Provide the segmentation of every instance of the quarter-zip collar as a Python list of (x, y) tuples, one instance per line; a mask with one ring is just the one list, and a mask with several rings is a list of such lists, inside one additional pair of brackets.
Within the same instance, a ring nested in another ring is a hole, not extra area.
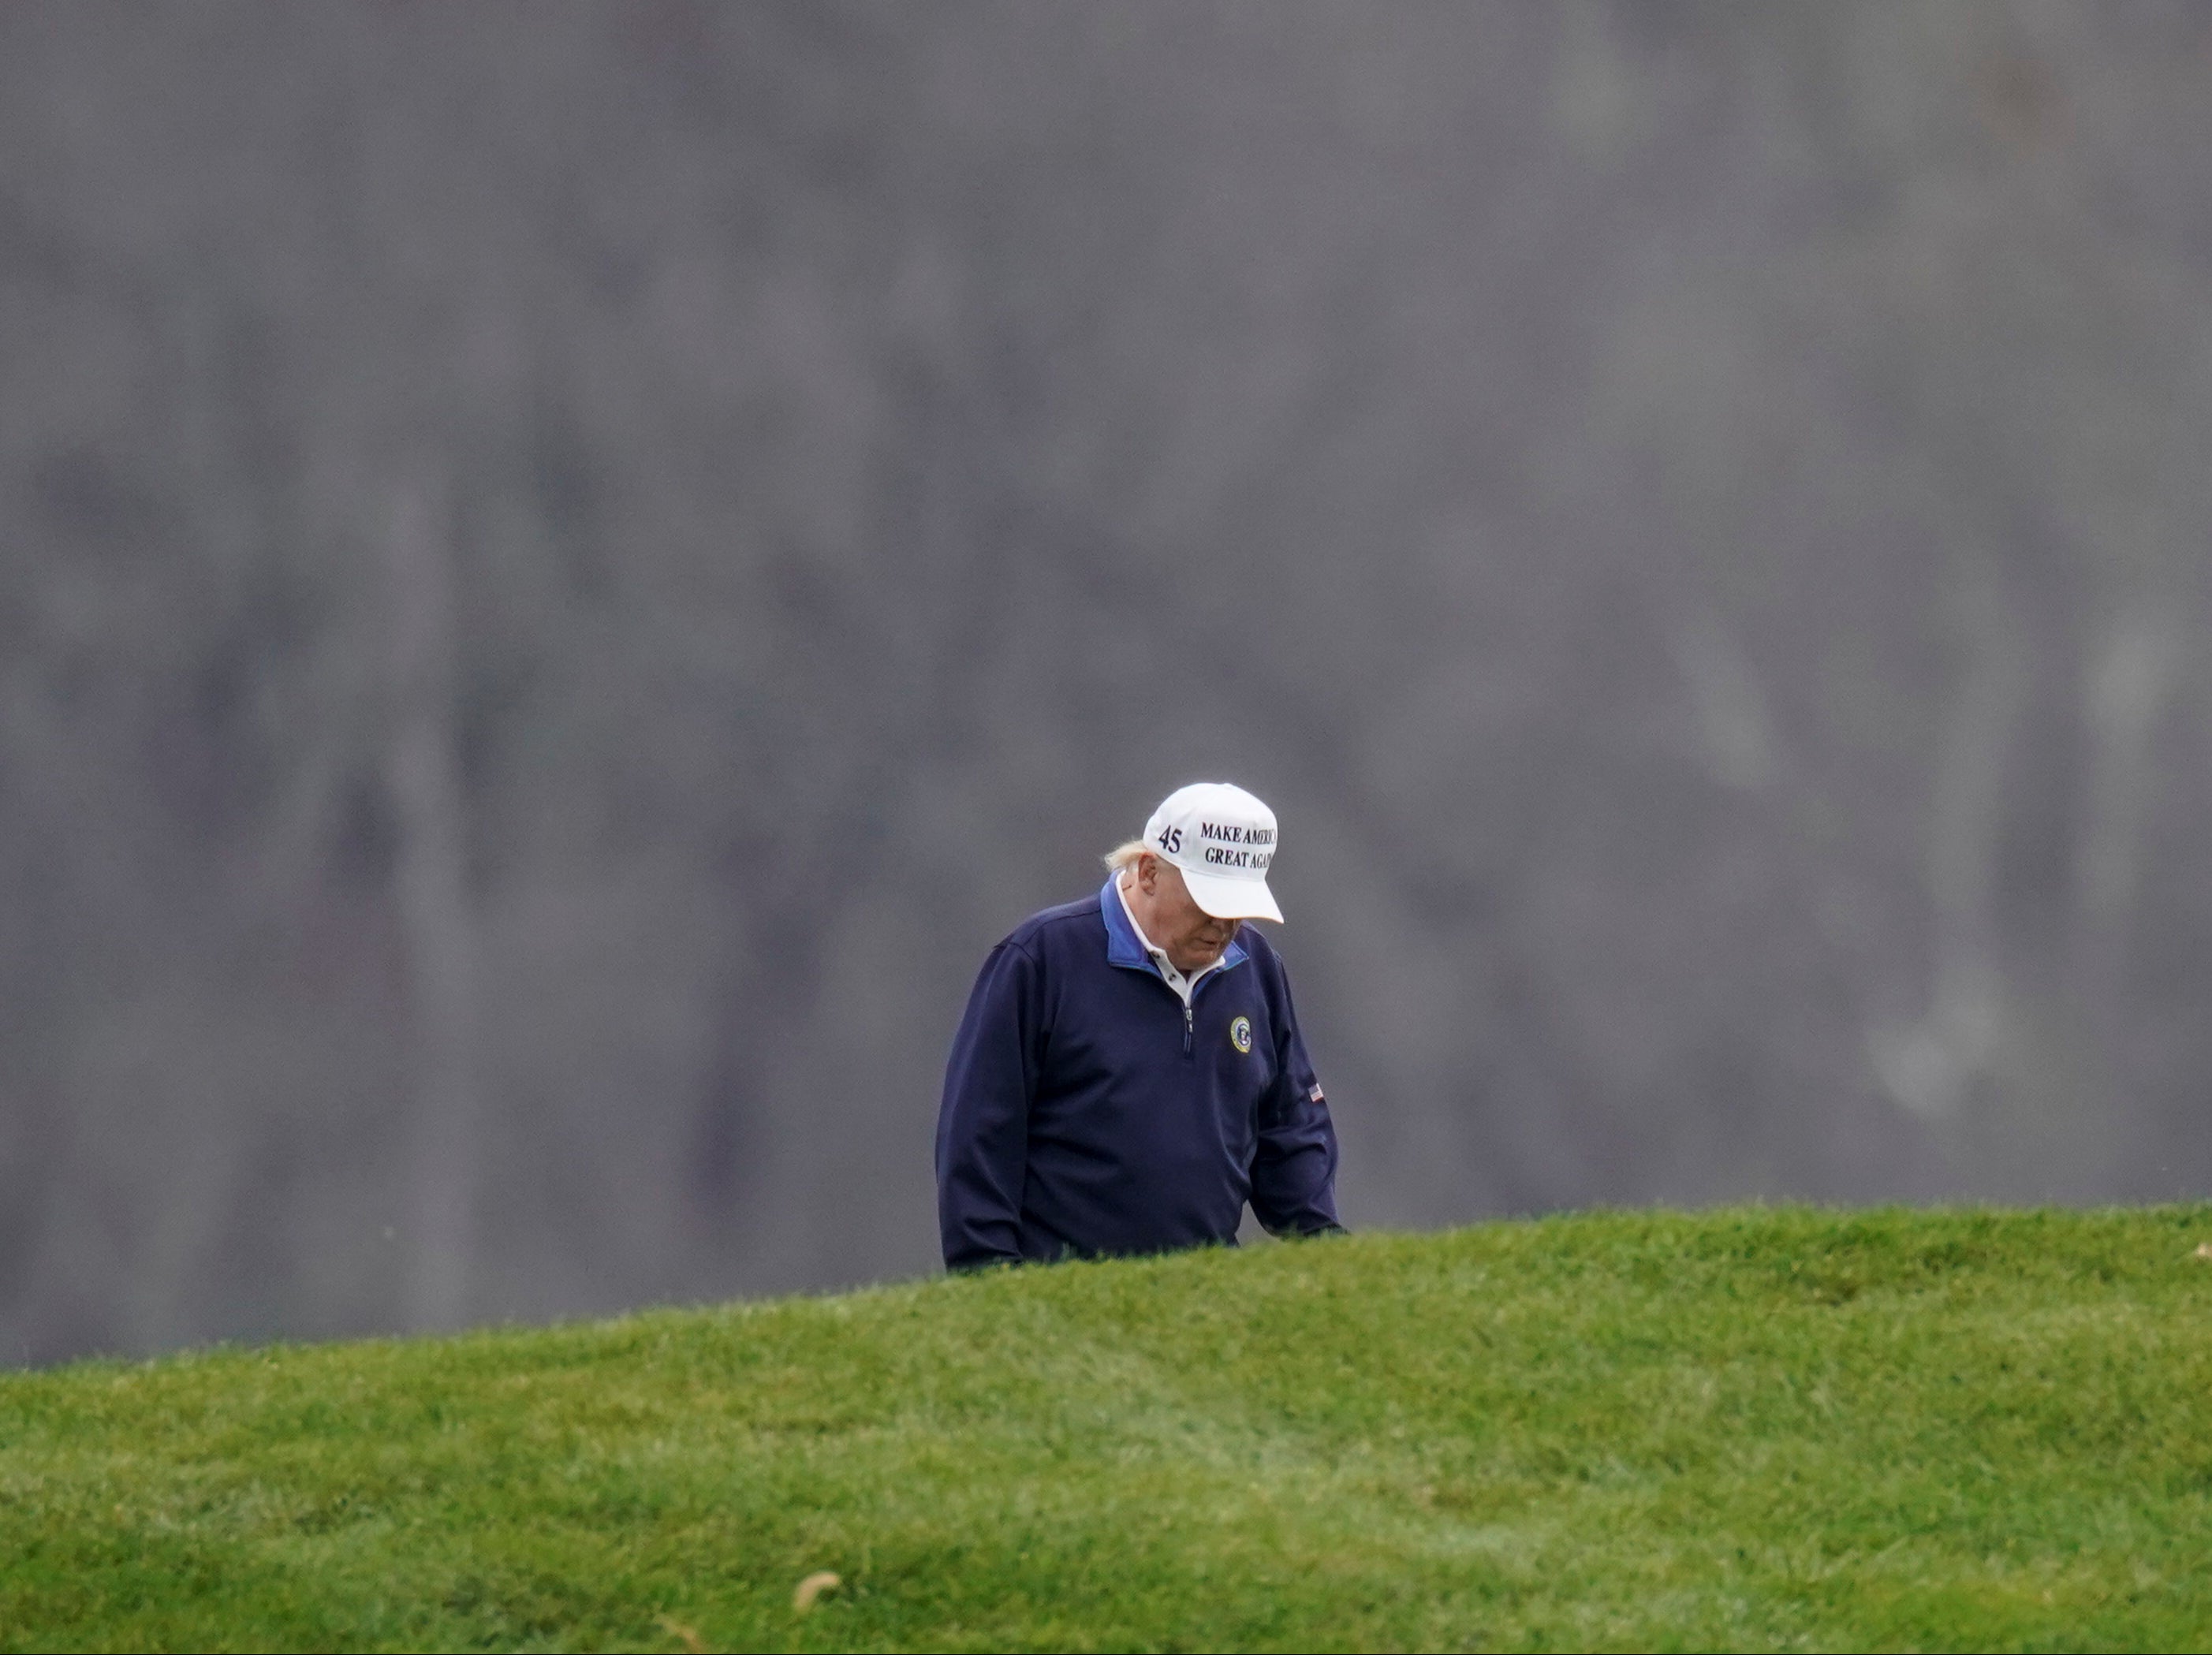
[(1186, 989), (1176, 989), (1164, 972), (1164, 952), (1153, 949), (1136, 923), (1119, 885), (1119, 874), (1110, 874), (1100, 894), (1100, 906), (1108, 937), (1107, 957), (1109, 964), (1152, 973), (1183, 1001), (1187, 1012), (1205, 979), (1236, 967), (1249, 957), (1240, 939), (1234, 937), (1218, 961), (1185, 980)]

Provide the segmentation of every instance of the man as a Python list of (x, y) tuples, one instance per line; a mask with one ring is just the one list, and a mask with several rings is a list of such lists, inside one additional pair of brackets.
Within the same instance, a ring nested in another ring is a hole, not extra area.
[(1338, 1149), (1328, 1108), (1300, 1036), (1283, 962), (1248, 918), (1282, 919), (1266, 879), (1278, 841), (1275, 815), (1251, 793), (1225, 783), (1199, 783), (1176, 791), (1155, 810), (1144, 835), (1109, 855), (1109, 876), (1097, 896), (1039, 912), (1000, 942), (984, 963), (952, 1048), (938, 1129), (936, 1157), (943, 1248), (948, 1268), (1148, 1252), (1234, 1240), (1246, 1201), (1269, 1232), (1285, 1236), (1338, 1230), (1333, 1189)]

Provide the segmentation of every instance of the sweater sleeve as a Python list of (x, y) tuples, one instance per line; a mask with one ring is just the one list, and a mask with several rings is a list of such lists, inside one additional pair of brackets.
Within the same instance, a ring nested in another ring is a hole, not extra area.
[(975, 983), (949, 1059), (937, 1131), (935, 1155), (943, 1252), (948, 1269), (961, 1270), (1019, 1259), (1020, 1214), (1026, 1171), (1029, 1113), (1038, 1069), (1041, 985), (1036, 961), (1012, 943), (1001, 943), (988, 958)]
[(1280, 976), (1279, 1056), (1275, 1082), (1261, 1103), (1249, 1202), (1255, 1217), (1270, 1234), (1280, 1236), (1304, 1235), (1340, 1230), (1333, 1193), (1339, 1149), (1328, 1108), (1298, 1028), (1285, 971)]

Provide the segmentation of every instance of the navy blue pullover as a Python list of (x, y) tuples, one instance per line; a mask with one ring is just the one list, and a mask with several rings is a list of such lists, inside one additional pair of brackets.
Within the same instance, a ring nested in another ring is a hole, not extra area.
[(947, 1267), (1155, 1252), (1211, 1243), (1232, 1245), (1246, 1201), (1271, 1234), (1303, 1234), (1335, 1228), (1336, 1136), (1299, 1034), (1285, 967), (1272, 947), (1251, 925), (1241, 926), (1218, 967), (1199, 979), (1188, 1012), (1146, 955), (1110, 879), (1097, 896), (1036, 914), (994, 948), (981, 969), (951, 1053), (935, 1145), (942, 1241)]

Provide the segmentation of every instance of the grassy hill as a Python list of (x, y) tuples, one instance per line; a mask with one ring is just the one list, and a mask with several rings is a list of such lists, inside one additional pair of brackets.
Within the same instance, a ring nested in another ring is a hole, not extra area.
[[(584, 1648), (1742, 1646), (2174, 1647), (2212, 1645), (2212, 1207), (2122, 1212), (1608, 1214), (915, 1283), (848, 1294), (434, 1340), (214, 1352), (0, 1379), (0, 1647), (21, 1648), (481, 1646)], [(800, 1613), (793, 1587), (820, 1569), (842, 1580)]]

